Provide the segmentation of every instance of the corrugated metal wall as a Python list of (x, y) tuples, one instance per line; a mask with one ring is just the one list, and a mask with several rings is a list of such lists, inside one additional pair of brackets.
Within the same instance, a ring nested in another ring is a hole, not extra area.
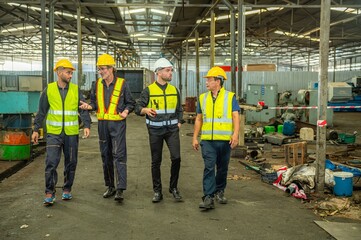
[[(310, 82), (318, 82), (318, 72), (300, 72), (296, 71), (294, 72), (243, 72), (243, 85), (242, 90), (246, 89), (247, 84), (278, 84), (278, 92), (289, 91), (296, 93), (300, 89), (307, 89)], [(196, 76), (194, 71), (188, 71), (188, 88), (186, 92), (185, 87), (185, 72), (182, 72), (182, 82), (183, 86), (182, 97), (184, 103), (185, 101), (185, 96), (192, 97), (197, 96)], [(344, 81), (349, 81), (355, 76), (361, 76), (361, 71), (344, 71), (342, 72), (330, 72), (328, 77), (330, 82), (332, 82), (335, 74), (335, 81), (341, 82)], [(82, 90), (90, 90), (92, 81), (96, 81), (96, 72), (84, 72), (86, 78), (86, 82), (84, 86), (80, 86)], [(0, 75), (11, 75), (15, 74), (20, 75), (41, 75), (42, 71), (19, 71), (15, 72), (11, 71), (0, 71)], [(206, 91), (204, 76), (208, 73), (206, 72), (200, 72), (200, 81), (199, 92), (202, 93)], [(179, 86), (179, 72), (175, 71), (173, 75), (172, 85)], [(231, 90), (230, 72), (227, 72), (228, 79), (225, 83), (225, 89)], [(73, 75), (72, 82), (78, 84), (76, 70)]]

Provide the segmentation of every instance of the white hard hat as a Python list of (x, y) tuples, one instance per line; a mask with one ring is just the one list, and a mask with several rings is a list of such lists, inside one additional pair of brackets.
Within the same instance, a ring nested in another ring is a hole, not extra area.
[(173, 67), (173, 65), (170, 61), (165, 58), (161, 58), (157, 60), (154, 65), (154, 72), (156, 72), (160, 69), (168, 67)]

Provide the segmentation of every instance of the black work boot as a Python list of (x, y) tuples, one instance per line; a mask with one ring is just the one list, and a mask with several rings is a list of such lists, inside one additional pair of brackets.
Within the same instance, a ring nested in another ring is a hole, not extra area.
[(117, 190), (115, 196), (114, 200), (120, 202), (121, 202), (125, 199), (124, 198), (123, 190)]
[(108, 188), (104, 194), (103, 193), (103, 198), (108, 198), (115, 195), (116, 192), (114, 187), (108, 187)]
[(199, 204), (199, 208), (206, 209), (214, 209), (214, 199), (210, 196), (209, 195), (202, 197), (202, 199), (203, 201)]
[(169, 191), (173, 196), (176, 201), (181, 201), (182, 199), (182, 195), (181, 197), (180, 193), (177, 188), (171, 188), (173, 189), (169, 189)]
[(163, 198), (163, 196), (161, 192), (155, 192), (153, 197), (152, 202), (155, 203), (160, 202)]

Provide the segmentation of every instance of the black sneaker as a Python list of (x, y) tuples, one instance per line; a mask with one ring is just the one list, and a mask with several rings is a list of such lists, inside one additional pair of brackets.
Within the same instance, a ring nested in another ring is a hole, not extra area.
[(103, 193), (103, 198), (108, 198), (115, 195), (116, 191), (115, 191), (114, 187), (108, 187), (108, 188), (104, 194)]
[(228, 201), (227, 200), (225, 196), (224, 198), (224, 192), (222, 191), (218, 191), (215, 195), (215, 197), (218, 203), (223, 204), (227, 204)]
[(210, 196), (209, 195), (207, 196), (202, 197), (202, 201), (203, 200), (199, 205), (199, 208), (206, 209), (214, 209), (214, 199)]
[(153, 197), (152, 202), (155, 203), (160, 202), (163, 198), (163, 196), (161, 192), (155, 192)]
[(122, 202), (124, 199), (123, 190), (117, 190), (115, 196), (114, 200), (120, 202)]
[(177, 188), (172, 188), (174, 189), (169, 189), (169, 191), (173, 196), (176, 201), (181, 201), (182, 197), (180, 194), (180, 193)]

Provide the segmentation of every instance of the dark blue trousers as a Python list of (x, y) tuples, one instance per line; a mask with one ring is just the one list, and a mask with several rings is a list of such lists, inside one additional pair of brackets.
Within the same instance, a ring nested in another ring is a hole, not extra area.
[(225, 190), (227, 183), (227, 178), (228, 168), (230, 157), (231, 148), (229, 142), (230, 141), (223, 141), (213, 140), (215, 141), (202, 140), (200, 144), (201, 145), (202, 155), (204, 162), (203, 187), (204, 196), (213, 196), (216, 192)]
[(109, 187), (115, 187), (115, 181), (114, 176), (116, 179), (116, 190), (125, 190), (127, 187), (127, 160), (126, 137), (126, 120), (118, 121), (111, 121), (99, 120), (98, 123), (99, 143), (103, 165), (103, 169), (105, 185)]
[(59, 134), (61, 135), (47, 134), (46, 140), (47, 144), (46, 148), (45, 175), (45, 184), (46, 186), (45, 193), (49, 193), (53, 194), (57, 191), (55, 189), (58, 179), (57, 168), (61, 158), (61, 153), (63, 150), (64, 158), (64, 181), (63, 190), (67, 191), (71, 191), (75, 176), (75, 172), (77, 164), (78, 150), (78, 145), (79, 139), (78, 135), (68, 136), (63, 133)]

